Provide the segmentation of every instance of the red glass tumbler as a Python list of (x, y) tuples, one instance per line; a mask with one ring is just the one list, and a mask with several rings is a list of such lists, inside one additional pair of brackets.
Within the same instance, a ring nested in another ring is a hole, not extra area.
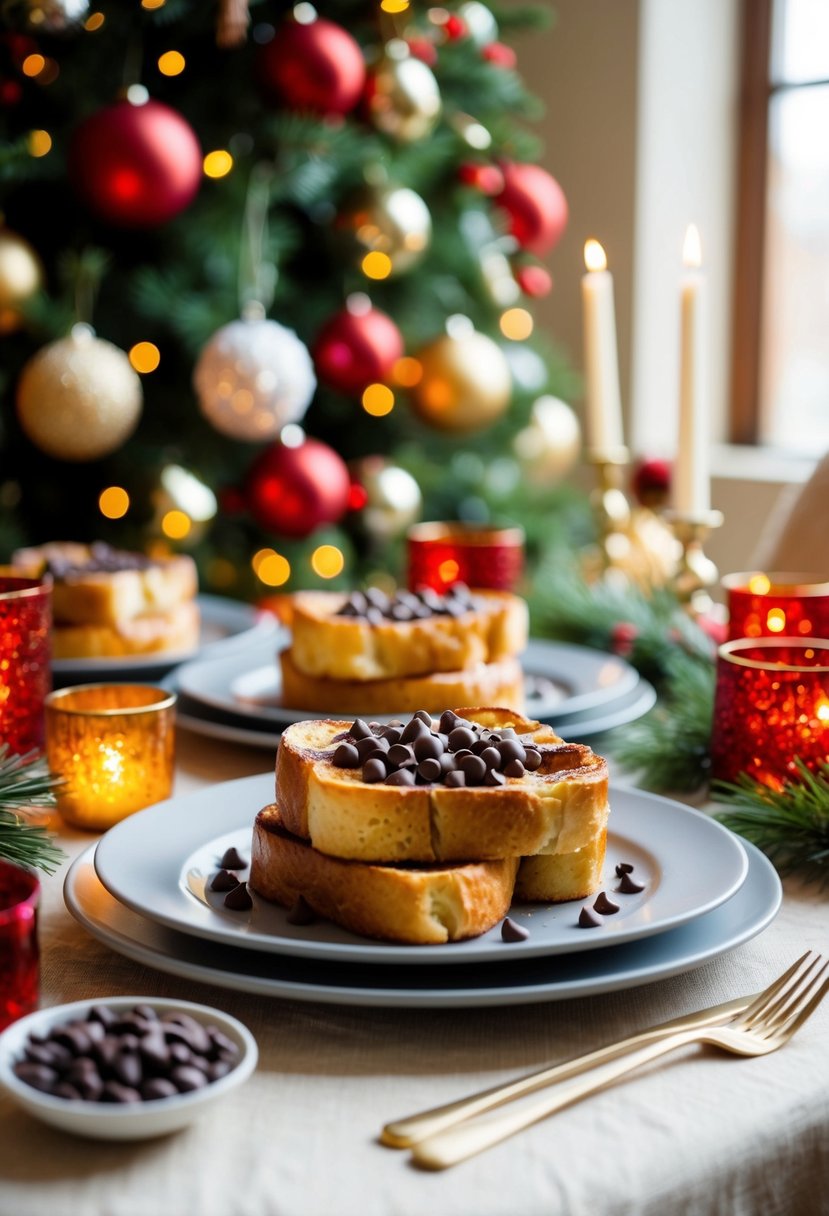
[(415, 525), (407, 532), (408, 550), (408, 585), (411, 590), (427, 586), (442, 593), (454, 583), (463, 582), (470, 587), (507, 591), (514, 590), (522, 575), (524, 559), (524, 533), (520, 527), (490, 528), (468, 526), (453, 522), (428, 522)]
[(41, 887), (36, 876), (30, 871), (6, 861), (0, 860), (0, 1030), (38, 1007), (39, 993), (39, 953), (37, 931), (37, 914)]
[(730, 574), (723, 578), (722, 585), (727, 594), (728, 612), (728, 635), (729, 639), (771, 636), (829, 638), (829, 581), (818, 575), (799, 573), (782, 573), (746, 572)]
[(51, 582), (28, 578), (0, 575), (0, 743), (6, 743), (11, 753), (24, 754), (34, 748), (41, 748), (44, 740), (44, 700), (51, 687)]
[(787, 638), (734, 639), (719, 647), (712, 735), (712, 777), (733, 783), (742, 772), (778, 790), (785, 781), (797, 777), (796, 757), (812, 770), (829, 761), (829, 640)]

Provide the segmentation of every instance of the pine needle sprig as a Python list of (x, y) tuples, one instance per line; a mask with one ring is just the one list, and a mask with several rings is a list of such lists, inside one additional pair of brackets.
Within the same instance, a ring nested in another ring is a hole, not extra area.
[(741, 773), (736, 782), (712, 782), (711, 794), (716, 801), (726, 803), (732, 808), (715, 816), (719, 821), (757, 846), (768, 856), (782, 873), (801, 873), (803, 877), (824, 887), (829, 886), (829, 761), (812, 773), (800, 759), (795, 758), (798, 778), (784, 781), (780, 789), (774, 789), (756, 780), (746, 773)]
[(7, 743), (0, 746), (0, 858), (30, 868), (39, 868), (51, 875), (66, 856), (54, 842), (52, 834), (44, 825), (35, 822), (36, 811), (55, 806), (54, 786), (57, 782), (36, 752), (19, 755), (10, 752)]

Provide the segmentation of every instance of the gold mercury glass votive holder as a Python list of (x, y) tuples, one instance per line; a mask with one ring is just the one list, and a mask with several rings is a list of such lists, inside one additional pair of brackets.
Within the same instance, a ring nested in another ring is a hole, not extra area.
[(62, 780), (55, 790), (59, 810), (67, 822), (82, 829), (104, 830), (133, 813), (170, 796), (174, 769), (174, 711), (176, 695), (155, 686), (123, 683), (73, 686), (50, 693), (46, 700), (46, 756), (51, 772)]

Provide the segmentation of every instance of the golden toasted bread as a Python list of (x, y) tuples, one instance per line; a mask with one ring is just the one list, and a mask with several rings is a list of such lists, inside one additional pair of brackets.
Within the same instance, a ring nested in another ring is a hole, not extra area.
[(286, 828), (327, 854), (366, 861), (463, 861), (532, 855), (544, 852), (571, 852), (590, 844), (606, 826), (608, 810), (608, 775), (606, 762), (585, 745), (564, 742), (553, 730), (505, 708), (464, 708), (454, 712), (459, 718), (488, 731), (515, 731), (538, 759), (537, 767), (516, 777), (498, 773), (498, 785), (390, 784), (385, 780), (363, 781), (364, 767), (335, 765), (333, 759), (341, 744), (353, 739), (351, 721), (335, 720), (301, 722), (289, 726), (282, 735), (276, 758), (276, 791)]
[(198, 648), (200, 636), (200, 612), (195, 600), (190, 600), (162, 613), (149, 613), (125, 619), (115, 624), (54, 624), (52, 631), (53, 657), (57, 659), (106, 658), (169, 653), (190, 654)]
[(607, 828), (599, 832), (593, 840), (574, 852), (536, 855), (522, 858), (519, 868), (514, 894), (515, 902), (544, 902), (553, 903), (582, 899), (596, 892), (601, 886), (606, 847)]
[[(69, 542), (52, 542), (40, 546), (18, 550), (12, 557), (12, 566), (34, 577), (49, 573), (53, 579), (53, 618), (57, 624), (122, 627), (124, 623), (145, 615), (159, 616), (194, 598), (197, 591), (197, 574), (194, 560), (187, 554), (151, 559), (141, 554), (123, 552), (102, 544), (88, 545)], [(175, 635), (175, 649), (180, 649), (180, 637)], [(116, 650), (111, 653), (133, 653), (133, 650)], [(110, 653), (93, 647), (92, 653)]]
[(474, 591), (468, 611), (461, 603), (456, 614), (435, 614), (422, 619), (392, 620), (369, 608), (370, 617), (339, 614), (349, 598), (337, 592), (300, 592), (293, 597), (291, 663), (296, 671), (311, 677), (348, 681), (375, 681), (440, 672), (456, 672), (514, 657), (526, 647), (529, 620), (525, 601), (507, 592)]
[(277, 805), (266, 806), (255, 819), (252, 847), (250, 886), (263, 897), (291, 908), (301, 896), (315, 912), (361, 935), (410, 944), (444, 943), (480, 935), (498, 923), (510, 906), (518, 860), (513, 858), (448, 866), (404, 866), (368, 864), (327, 856), (286, 830)]
[(326, 713), (351, 713), (371, 716), (410, 713), (420, 708), (438, 711), (447, 704), (466, 703), (498, 703), (521, 711), (524, 703), (524, 684), (522, 668), (518, 659), (509, 658), (490, 663), (478, 663), (463, 671), (438, 671), (433, 674), (377, 680), (332, 679), (309, 675), (296, 668), (293, 647), (279, 654), (282, 683), (282, 703), (290, 708)]

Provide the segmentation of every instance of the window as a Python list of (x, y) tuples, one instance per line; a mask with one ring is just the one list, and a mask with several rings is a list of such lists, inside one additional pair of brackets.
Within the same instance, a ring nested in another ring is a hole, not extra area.
[(829, 3), (825, 0), (744, 0), (744, 53), (734, 349), (732, 439), (737, 442), (760, 442), (793, 453), (818, 454), (829, 449)]

